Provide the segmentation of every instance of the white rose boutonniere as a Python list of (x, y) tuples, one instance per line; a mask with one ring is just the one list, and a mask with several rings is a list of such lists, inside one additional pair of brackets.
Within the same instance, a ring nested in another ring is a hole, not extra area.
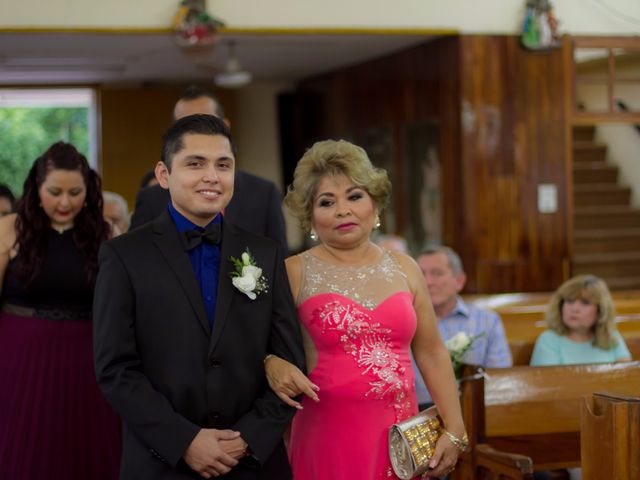
[(239, 290), (253, 300), (257, 298), (257, 294), (268, 291), (267, 279), (262, 275), (262, 269), (257, 266), (255, 260), (247, 248), (242, 254), (240, 259), (230, 256), (230, 260), (233, 264), (235, 269), (231, 274), (232, 284)]

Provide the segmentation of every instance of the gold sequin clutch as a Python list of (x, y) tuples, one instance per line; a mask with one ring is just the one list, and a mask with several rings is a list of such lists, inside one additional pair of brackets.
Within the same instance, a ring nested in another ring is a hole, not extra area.
[(402, 422), (391, 426), (389, 433), (389, 453), (392, 466), (396, 475), (402, 480), (409, 480), (426, 472), (429, 468), (428, 463), (434, 453), (436, 443), (444, 431), (443, 423), (439, 416), (435, 405)]

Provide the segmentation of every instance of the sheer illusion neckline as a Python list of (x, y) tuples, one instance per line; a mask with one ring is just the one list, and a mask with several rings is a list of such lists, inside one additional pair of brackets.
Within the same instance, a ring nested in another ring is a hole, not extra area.
[(308, 297), (299, 303), (298, 308), (302, 308), (305, 304), (314, 299), (326, 297), (337, 297), (357, 307), (359, 307), (369, 312), (373, 312), (383, 307), (387, 303), (393, 300), (395, 297), (405, 295), (411, 298), (412, 294), (409, 290), (399, 290), (383, 298), (383, 299), (372, 305), (364, 304), (348, 296), (338, 292), (328, 292), (320, 293), (312, 297)]
[(388, 251), (383, 249), (376, 259), (372, 262), (360, 265), (351, 265), (343, 263), (338, 263), (334, 262), (321, 258), (314, 254), (309, 251), (305, 252), (306, 254), (314, 260), (331, 267), (338, 268), (345, 268), (353, 270), (369, 269), (378, 265), (384, 260), (387, 255), (389, 255)]
[(368, 309), (372, 309), (379, 305), (389, 295), (399, 291), (410, 291), (406, 276), (395, 257), (387, 250), (383, 250), (381, 256), (376, 262), (360, 266), (338, 265), (317, 257), (308, 251), (301, 254), (303, 272), (300, 290), (295, 303), (300, 306), (307, 298), (328, 293), (338, 294), (354, 301), (358, 304)]

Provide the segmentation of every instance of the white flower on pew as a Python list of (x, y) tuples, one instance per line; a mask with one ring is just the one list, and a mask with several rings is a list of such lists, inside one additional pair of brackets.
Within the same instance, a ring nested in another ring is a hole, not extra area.
[(484, 331), (474, 336), (469, 336), (466, 332), (460, 331), (456, 335), (445, 342), (446, 347), (449, 351), (453, 368), (455, 373), (456, 378), (460, 378), (463, 364), (464, 366), (464, 356), (478, 338), (484, 335)]

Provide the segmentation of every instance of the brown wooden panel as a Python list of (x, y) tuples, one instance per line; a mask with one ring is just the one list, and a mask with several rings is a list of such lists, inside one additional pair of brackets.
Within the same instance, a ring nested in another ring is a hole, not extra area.
[(640, 410), (640, 397), (620, 397), (603, 393), (599, 393), (583, 398), (581, 409), (581, 451), (583, 479), (615, 478), (617, 480), (631, 480), (640, 478)]
[[(469, 279), (468, 291), (486, 292), (552, 290), (564, 279), (567, 254), (566, 231), (567, 211), (565, 151), (566, 140), (563, 81), (565, 73), (561, 50), (540, 53), (523, 50), (515, 37), (480, 36), (466, 36), (461, 38), (461, 100), (463, 107), (462, 130), (462, 159), (464, 198), (461, 205), (465, 216), (465, 230), (455, 243), (465, 244), (464, 259)], [(541, 183), (554, 183), (558, 190), (558, 212), (551, 214), (540, 214), (537, 210), (537, 186)]]
[(501, 369), (487, 369), (488, 377), (485, 381), (485, 416), (487, 437), (542, 434), (580, 431), (579, 407), (580, 396), (597, 391), (611, 391), (619, 394), (630, 395), (640, 395), (640, 364), (636, 363), (621, 364), (578, 365), (569, 367), (516, 367)]
[(111, 88), (101, 90), (101, 116), (102, 172), (104, 189), (114, 191), (123, 195), (132, 209), (142, 175), (153, 168), (160, 157), (160, 137), (171, 121), (174, 102), (181, 92), (178, 88), (165, 89), (157, 88), (150, 89), (142, 88)]
[(532, 459), (535, 470), (547, 470), (559, 468), (580, 467), (580, 455), (579, 428), (575, 432), (550, 433), (539, 435), (526, 435), (503, 437), (494, 437), (490, 439), (490, 445), (498, 451), (526, 455)]
[[(309, 122), (303, 118), (310, 116), (315, 124), (300, 136), (300, 144), (296, 149), (300, 156), (313, 142), (327, 138), (344, 138), (369, 148), (372, 159), (377, 153), (371, 149), (371, 139), (377, 137), (380, 141), (374, 145), (385, 150), (382, 167), (387, 168), (393, 180), (393, 193), (392, 206), (395, 226), (391, 232), (411, 237), (412, 223), (421, 219), (413, 218), (407, 189), (416, 173), (408, 160), (408, 137), (414, 126), (430, 122), (437, 125), (437, 135), (442, 181), (441, 202), (444, 218), (444, 237), (447, 242), (453, 241), (454, 236), (448, 233), (457, 229), (462, 218), (457, 207), (459, 186), (459, 136), (458, 37), (452, 36), (439, 39), (387, 56), (301, 82), (297, 87), (301, 102), (310, 107), (300, 121)], [(421, 246), (414, 242), (414, 249), (418, 250)]]
[[(407, 179), (418, 172), (411, 171), (406, 156), (406, 130), (410, 125), (423, 121), (435, 121), (439, 128), (439, 153), (441, 169), (442, 240), (461, 254), (468, 274), (467, 292), (553, 291), (568, 274), (568, 197), (566, 193), (568, 169), (565, 161), (570, 132), (566, 125), (565, 79), (567, 75), (562, 50), (532, 52), (520, 48), (518, 37), (470, 35), (444, 38), (375, 60), (302, 82), (299, 86), (300, 95), (314, 98), (316, 109), (311, 113), (317, 125), (304, 135), (298, 148), (300, 153), (314, 141), (325, 138), (345, 138), (359, 143), (366, 131), (377, 128), (387, 140), (390, 170), (394, 181), (395, 233), (410, 235), (414, 221), (405, 191), (411, 183)], [(540, 183), (553, 183), (558, 189), (558, 211), (552, 214), (540, 214), (537, 210), (537, 188)]]

